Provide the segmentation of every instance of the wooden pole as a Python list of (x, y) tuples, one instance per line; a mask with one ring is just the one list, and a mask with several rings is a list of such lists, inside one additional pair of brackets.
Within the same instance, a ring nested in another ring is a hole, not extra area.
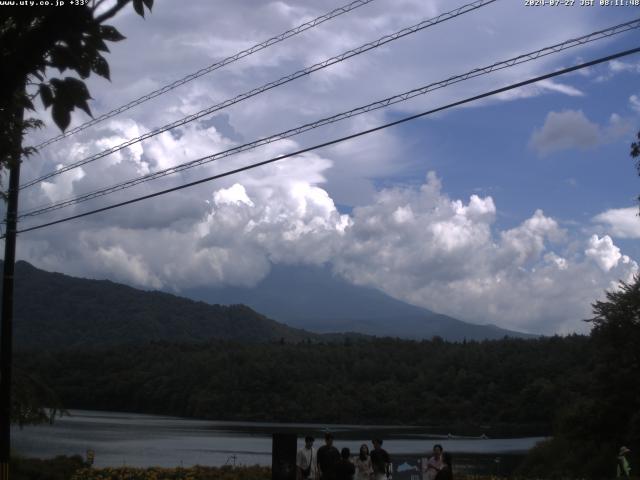
[(20, 168), (20, 156), (22, 137), (22, 122), (23, 114), (19, 115), (20, 122), (15, 125), (15, 132), (19, 147), (14, 153), (9, 163), (9, 186), (7, 202), (4, 263), (3, 268), (2, 303), (0, 326), (0, 480), (9, 480), (9, 467), (11, 447), (11, 403), (13, 319), (13, 299), (17, 220)]

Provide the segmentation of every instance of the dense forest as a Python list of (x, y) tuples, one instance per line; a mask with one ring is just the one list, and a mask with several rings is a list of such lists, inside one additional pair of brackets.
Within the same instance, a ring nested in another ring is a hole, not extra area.
[(419, 342), (385, 339), (327, 344), (299, 343), (244, 344), (224, 342), (191, 345), (158, 343), (144, 347), (127, 346), (97, 350), (19, 354), (15, 362), (24, 370), (43, 377), (57, 393), (65, 407), (143, 412), (214, 419), (307, 422), (409, 424), (442, 427), (444, 432), (484, 428), (507, 429), (515, 433), (550, 434), (556, 411), (586, 385), (592, 346), (586, 336), (571, 336), (529, 340), (507, 339), (497, 341), (450, 343), (437, 339)]

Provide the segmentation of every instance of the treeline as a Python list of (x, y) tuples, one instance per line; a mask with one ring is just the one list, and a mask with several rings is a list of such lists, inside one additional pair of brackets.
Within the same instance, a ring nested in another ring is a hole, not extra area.
[(142, 347), (127, 346), (101, 349), (17, 354), (16, 363), (24, 370), (45, 379), (66, 408), (116, 410), (226, 420), (428, 425), (443, 427), (445, 432), (486, 431), (487, 426), (516, 434), (550, 434), (557, 410), (585, 389), (591, 367), (592, 345), (588, 337), (570, 336), (529, 340), (507, 339), (497, 341), (450, 343), (437, 339), (419, 342), (388, 339), (361, 341), (347, 340), (341, 344), (282, 343), (252, 344), (217, 342), (196, 345), (157, 343)]

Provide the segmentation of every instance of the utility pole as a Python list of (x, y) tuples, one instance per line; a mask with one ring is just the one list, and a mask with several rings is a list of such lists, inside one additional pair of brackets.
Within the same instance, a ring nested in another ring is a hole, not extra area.
[(20, 113), (17, 117), (12, 133), (18, 142), (11, 156), (9, 166), (9, 185), (7, 203), (4, 262), (3, 267), (2, 304), (0, 327), (0, 480), (9, 480), (9, 468), (11, 445), (11, 403), (13, 319), (13, 297), (18, 200), (22, 137), (22, 124), (24, 109), (20, 107)]

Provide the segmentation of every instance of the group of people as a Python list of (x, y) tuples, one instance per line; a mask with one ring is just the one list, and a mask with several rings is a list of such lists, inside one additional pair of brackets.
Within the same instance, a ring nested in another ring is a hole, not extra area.
[(314, 438), (310, 436), (305, 437), (305, 446), (296, 454), (297, 480), (386, 480), (391, 475), (391, 464), (389, 454), (382, 448), (383, 440), (375, 438), (372, 442), (373, 447), (371, 452), (367, 444), (362, 444), (358, 455), (352, 459), (350, 449), (345, 447), (339, 451), (334, 445), (334, 436), (330, 433), (325, 433), (325, 444), (316, 450), (313, 448)]
[[(373, 448), (370, 450), (367, 444), (362, 444), (357, 455), (352, 458), (350, 449), (345, 447), (339, 451), (334, 445), (334, 436), (330, 433), (325, 433), (325, 444), (316, 450), (313, 448), (314, 438), (310, 436), (305, 437), (305, 446), (298, 451), (296, 459), (297, 480), (387, 480), (391, 474), (391, 462), (388, 452), (382, 448), (383, 440), (378, 438), (372, 441)], [(443, 451), (442, 445), (434, 445), (433, 454), (422, 466), (422, 476), (424, 480), (453, 480), (451, 455)]]

